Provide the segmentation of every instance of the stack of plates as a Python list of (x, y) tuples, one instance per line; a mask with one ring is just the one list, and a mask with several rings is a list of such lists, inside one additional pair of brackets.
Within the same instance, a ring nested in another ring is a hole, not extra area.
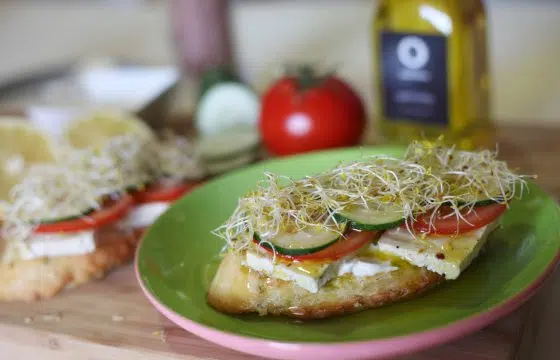
[(243, 127), (233, 128), (226, 132), (219, 133), (215, 135), (204, 136), (200, 138), (198, 143), (200, 155), (209, 174), (216, 175), (248, 164), (254, 161), (258, 153), (259, 143), (260, 142), (258, 133), (254, 129)]
[(228, 69), (217, 68), (209, 71), (204, 74), (202, 81), (201, 91), (195, 115), (195, 124), (199, 136), (200, 154), (205, 163), (210, 174), (214, 175), (240, 167), (254, 161), (256, 157), (260, 139), (258, 131), (258, 121), (260, 110), (260, 100), (258, 95), (247, 85), (242, 82)]

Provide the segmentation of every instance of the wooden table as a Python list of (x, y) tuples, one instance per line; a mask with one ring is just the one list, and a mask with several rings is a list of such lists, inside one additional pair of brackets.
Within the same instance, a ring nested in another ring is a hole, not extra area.
[[(258, 358), (239, 353), (210, 343), (182, 330), (168, 321), (155, 310), (142, 295), (133, 275), (132, 267), (128, 266), (113, 273), (106, 279), (65, 293), (51, 300), (32, 304), (0, 304), (0, 358), (13, 359), (72, 360), (130, 360), (207, 359), (247, 360)], [(555, 274), (532, 300), (510, 315), (483, 330), (461, 339), (405, 358), (410, 360), (439, 359), (468, 360), (539, 359), (557, 359), (556, 335), (560, 329), (560, 308), (556, 305), (560, 300), (560, 275)], [(537, 182), (556, 198), (560, 200), (560, 128), (534, 128), (523, 126), (509, 126), (501, 129), (500, 138), (500, 153), (515, 167), (519, 167), (524, 173), (539, 174)]]

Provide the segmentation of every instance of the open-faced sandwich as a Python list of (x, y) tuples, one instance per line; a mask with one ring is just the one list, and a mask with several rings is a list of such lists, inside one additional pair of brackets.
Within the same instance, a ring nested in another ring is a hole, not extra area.
[(85, 168), (74, 166), (69, 162), (65, 164), (40, 164), (31, 166), (22, 180), (12, 187), (3, 220), (0, 237), (2, 246), (0, 250), (0, 300), (23, 300), (27, 301), (50, 297), (65, 288), (75, 286), (104, 276), (109, 270), (129, 261), (133, 254), (137, 239), (129, 229), (120, 225), (133, 203), (132, 197), (111, 187), (100, 186), (104, 179), (110, 179), (100, 168), (95, 173), (99, 179), (92, 181), (92, 173)]
[(130, 114), (114, 110), (99, 110), (74, 121), (65, 133), (65, 137), (73, 148), (86, 152), (83, 157), (92, 171), (99, 167), (111, 168), (113, 176), (111, 180), (113, 187), (132, 196), (134, 204), (123, 223), (134, 230), (138, 237), (148, 227), (168, 208), (170, 204), (198, 185), (205, 175), (205, 170), (199, 158), (196, 146), (193, 141), (168, 129), (162, 130), (158, 135), (139, 119)]
[(35, 129), (24, 119), (18, 120), (18, 126), (49, 143), (53, 155), (50, 161), (28, 161), (45, 153), (45, 146), (37, 146), (31, 143), (32, 138), (20, 139), (28, 143), (25, 149), (16, 150), (12, 145), (11, 158), (20, 159), (19, 177), (6, 186), (0, 230), (0, 301), (23, 300), (28, 301), (50, 297), (65, 289), (102, 277), (115, 267), (129, 262), (132, 258), (138, 238), (123, 222), (134, 203), (127, 190), (131, 183), (143, 182), (146, 177), (139, 154), (151, 137), (149, 130), (134, 131), (135, 127), (140, 129), (139, 120), (119, 114), (112, 117), (101, 117), (96, 113), (71, 122), (59, 139)]
[(143, 186), (132, 192), (135, 202), (135, 207), (128, 217), (128, 225), (135, 229), (144, 229), (150, 226), (171, 204), (196, 187), (203, 181), (206, 171), (201, 161), (196, 146), (187, 137), (176, 134), (169, 129), (164, 129), (159, 137), (149, 143), (145, 150), (146, 170), (149, 176), (149, 181)]
[(223, 258), (210, 286), (207, 296), (208, 303), (219, 311), (229, 313), (257, 313), (263, 315), (284, 315), (306, 319), (327, 317), (380, 306), (415, 296), (444, 281), (457, 279), (479, 253), (489, 235), (497, 226), (510, 201), (521, 193), (525, 184), (524, 178), (514, 173), (490, 151), (468, 152), (446, 147), (436, 142), (413, 142), (402, 159), (383, 156), (370, 157), (348, 164), (343, 164), (317, 175), (296, 180), (267, 173), (266, 180), (259, 183), (256, 189), (243, 196), (231, 217), (213, 233), (227, 241)]
[(19, 300), (27, 301), (51, 297), (64, 289), (103, 277), (112, 269), (131, 260), (142, 231), (160, 215), (168, 205), (194, 186), (192, 181), (203, 175), (188, 141), (184, 138), (167, 133), (160, 139), (140, 119), (123, 112), (102, 110), (93, 112), (71, 121), (58, 140), (34, 128), (24, 120), (0, 123), (0, 160), (3, 165), (0, 169), (0, 301)]

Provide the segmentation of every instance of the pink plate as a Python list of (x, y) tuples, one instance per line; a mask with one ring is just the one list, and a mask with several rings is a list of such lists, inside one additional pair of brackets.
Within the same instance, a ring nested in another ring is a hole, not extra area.
[(319, 359), (326, 360), (357, 359), (379, 359), (408, 354), (450, 341), (469, 334), (481, 329), (516, 309), (530, 298), (554, 271), (560, 259), (559, 253), (541, 275), (522, 292), (499, 305), (487, 311), (433, 330), (402, 336), (378, 340), (334, 343), (309, 343), (281, 342), (243, 336), (209, 327), (188, 319), (175, 312), (162, 303), (148, 290), (143, 282), (138, 270), (138, 250), (135, 265), (136, 276), (145, 295), (160, 313), (182, 328), (213, 343), (246, 353), (274, 359)]

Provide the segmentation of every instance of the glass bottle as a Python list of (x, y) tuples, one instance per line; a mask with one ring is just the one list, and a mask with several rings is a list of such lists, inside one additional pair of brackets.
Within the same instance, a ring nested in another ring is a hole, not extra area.
[(490, 103), (487, 46), (486, 12), (482, 0), (380, 0), (374, 16), (373, 29), (373, 38), (375, 65), (375, 84), (377, 88), (377, 137), (382, 142), (407, 144), (411, 139), (423, 138), (432, 139), (443, 135), (444, 141), (466, 149), (492, 146), (494, 139), (494, 129), (490, 115)]

